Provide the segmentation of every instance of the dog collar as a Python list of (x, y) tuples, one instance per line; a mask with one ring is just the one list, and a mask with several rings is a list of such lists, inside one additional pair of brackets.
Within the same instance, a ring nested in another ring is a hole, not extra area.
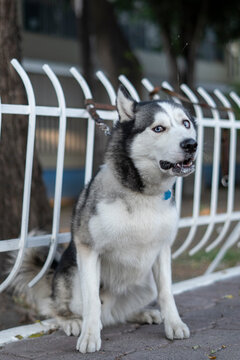
[(170, 199), (172, 194), (171, 190), (166, 190), (168, 191), (164, 192), (163, 199), (166, 200)]

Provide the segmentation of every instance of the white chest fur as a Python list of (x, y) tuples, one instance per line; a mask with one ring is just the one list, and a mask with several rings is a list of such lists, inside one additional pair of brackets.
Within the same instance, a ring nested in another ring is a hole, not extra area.
[(103, 201), (98, 204), (97, 209), (97, 214), (91, 220), (89, 224), (89, 228), (95, 248), (102, 255), (102, 273), (109, 286), (117, 285), (119, 289), (140, 281), (143, 277), (149, 273), (154, 261), (160, 250), (162, 243), (167, 242), (171, 243), (175, 235), (177, 220), (176, 208), (170, 204), (170, 200), (164, 200), (160, 197), (139, 195), (132, 198), (124, 199), (118, 198), (114, 201), (110, 202)]

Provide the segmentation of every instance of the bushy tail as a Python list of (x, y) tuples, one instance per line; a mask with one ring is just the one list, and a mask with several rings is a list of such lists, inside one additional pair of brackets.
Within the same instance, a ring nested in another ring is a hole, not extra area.
[[(51, 296), (52, 288), (52, 282), (54, 271), (53, 269), (50, 269), (44, 277), (34, 286), (32, 288), (28, 287), (28, 283), (38, 274), (42, 267), (47, 257), (48, 252), (48, 248), (44, 247), (39, 247), (37, 248), (30, 248), (26, 249), (23, 262), (19, 272), (11, 284), (10, 288), (13, 292), (14, 295), (23, 296), (26, 303), (32, 308), (39, 314), (45, 317), (50, 317), (54, 316)], [(17, 254), (17, 252), (11, 252), (9, 260), (9, 265), (14, 265)]]

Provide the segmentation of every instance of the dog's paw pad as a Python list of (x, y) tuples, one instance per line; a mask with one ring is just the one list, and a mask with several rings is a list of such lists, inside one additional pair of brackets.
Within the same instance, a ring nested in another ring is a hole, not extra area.
[(91, 333), (89, 330), (87, 333), (81, 334), (77, 342), (76, 348), (79, 352), (84, 353), (99, 351), (101, 346), (101, 340), (100, 335), (95, 333)]
[(180, 320), (181, 321), (175, 322), (165, 322), (165, 329), (166, 337), (171, 340), (176, 339), (180, 339), (189, 338), (190, 334), (190, 331), (187, 325)]

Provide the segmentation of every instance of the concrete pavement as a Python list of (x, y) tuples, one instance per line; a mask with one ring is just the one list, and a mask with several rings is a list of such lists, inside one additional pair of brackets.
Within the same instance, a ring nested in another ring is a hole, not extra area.
[(56, 331), (50, 334), (27, 340), (23, 340), (3, 346), (0, 350), (0, 360), (27, 360), (31, 359), (42, 360), (77, 360), (81, 359), (126, 360), (195, 360), (213, 359), (222, 360), (240, 360), (240, 275), (220, 282), (175, 296), (178, 307), (183, 320), (187, 323), (191, 331), (191, 339), (170, 341), (165, 339), (163, 325), (144, 325), (130, 324), (105, 328), (102, 332), (102, 348), (98, 353), (82, 355), (75, 350), (76, 338), (67, 336), (61, 331)]

